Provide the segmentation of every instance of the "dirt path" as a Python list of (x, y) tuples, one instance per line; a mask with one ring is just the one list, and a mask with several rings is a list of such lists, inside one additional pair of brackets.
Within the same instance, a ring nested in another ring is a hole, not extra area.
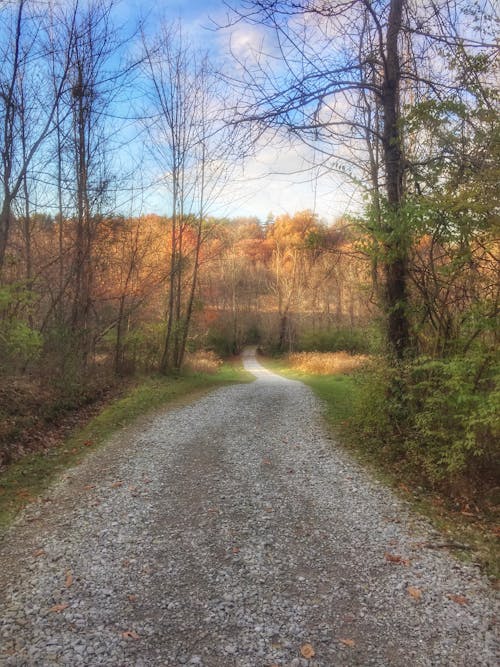
[(7, 536), (0, 550), (1, 665), (176, 666), (246, 667), (419, 666), (495, 666), (494, 594), (474, 567), (459, 564), (447, 554), (424, 547), (437, 536), (386, 489), (375, 482), (332, 442), (321, 420), (321, 407), (305, 385), (280, 378), (260, 367), (250, 352), (244, 363), (258, 378), (253, 384), (221, 388), (190, 405), (154, 417), (148, 425), (126, 430), (56, 485), (45, 502), (28, 509)]

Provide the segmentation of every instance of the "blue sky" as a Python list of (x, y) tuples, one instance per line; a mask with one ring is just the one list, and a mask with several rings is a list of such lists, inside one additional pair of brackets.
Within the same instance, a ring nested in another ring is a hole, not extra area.
[[(356, 193), (349, 186), (332, 176), (320, 176), (319, 170), (303, 171), (315, 159), (312, 151), (297, 140), (294, 144), (263, 137), (262, 145), (258, 147), (253, 157), (249, 159), (236, 170), (233, 179), (210, 212), (215, 215), (228, 216), (257, 216), (263, 220), (271, 213), (275, 215), (307, 209), (312, 209), (328, 221), (335, 219), (359, 204)], [(131, 26), (139, 16), (146, 17), (146, 32), (151, 35), (162, 20), (171, 21), (182, 19), (183, 29), (197, 45), (212, 52), (218, 59), (230, 62), (229, 41), (244, 51), (261, 38), (258, 28), (240, 25), (230, 30), (213, 30), (213, 20), (222, 22), (227, 12), (227, 8), (222, 0), (159, 0), (155, 2), (142, 2), (138, 0), (123, 0), (118, 4), (116, 20)], [(144, 212), (168, 213), (168, 192), (157, 185), (134, 202)], [(148, 181), (154, 174), (145, 174), (144, 181)]]

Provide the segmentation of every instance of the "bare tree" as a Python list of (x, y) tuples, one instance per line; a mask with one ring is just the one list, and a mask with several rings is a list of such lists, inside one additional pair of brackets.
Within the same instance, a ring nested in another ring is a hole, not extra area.
[(207, 55), (198, 53), (190, 47), (179, 23), (173, 28), (163, 26), (155, 41), (151, 43), (143, 37), (149, 102), (147, 127), (153, 149), (164, 175), (164, 180), (170, 191), (171, 202), (169, 280), (165, 343), (160, 368), (163, 372), (178, 371), (182, 364), (192, 317), (200, 264), (200, 252), (205, 235), (206, 217), (214, 200), (226, 184), (230, 170), (229, 157), (235, 145), (236, 126), (225, 122), (220, 87), (221, 83), (212, 70)]
[[(0, 11), (0, 32), (3, 48), (0, 54), (4, 69), (0, 80), (0, 176), (2, 203), (0, 211), (0, 275), (4, 267), (5, 257), (11, 228), (13, 203), (24, 186), (26, 199), (27, 172), (34, 158), (44, 142), (54, 129), (53, 121), (59, 100), (67, 83), (70, 64), (70, 55), (73, 47), (75, 12), (71, 13), (68, 20), (69, 38), (63, 46), (55, 44), (52, 37), (61, 27), (53, 22), (59, 20), (54, 13), (44, 12), (39, 3), (26, 0), (20, 0), (16, 3), (9, 4)], [(43, 82), (50, 62), (49, 51), (60, 47), (63, 65), (55, 82), (55, 95), (47, 102)]]

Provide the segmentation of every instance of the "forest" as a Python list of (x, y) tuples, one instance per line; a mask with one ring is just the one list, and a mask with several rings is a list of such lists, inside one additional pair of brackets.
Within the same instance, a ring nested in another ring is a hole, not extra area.
[[(115, 0), (17, 0), (0, 6), (0, 463), (4, 469), (32, 451), (51, 449), (32, 433), (90, 404), (114, 399), (118, 392), (161, 374), (169, 383), (189, 373), (214, 373), (224, 359), (234, 359), (246, 345), (255, 345), (276, 364), (330, 381), (328, 361), (343, 353), (352, 406), (341, 430), (373, 459), (390, 463), (400, 476), (452, 499), (461, 512), (491, 512), (498, 501), (500, 406), (498, 339), (500, 130), (498, 78), (498, 19), (493, 3), (456, 0), (352, 0), (341, 2), (273, 0), (228, 1), (212, 32), (243, 25), (262, 36), (251, 49), (223, 55), (200, 48), (181, 21), (165, 20), (152, 29), (140, 20), (120, 30)], [(232, 183), (263, 139), (268, 142), (298, 141), (315, 155), (314, 166), (304, 172), (313, 189), (313, 172), (341, 179), (356, 191), (361, 203), (328, 220), (307, 202), (302, 209), (269, 214), (266, 219), (239, 214), (237, 203), (225, 215), (218, 203), (233, 198)], [(146, 192), (162, 186), (162, 205), (148, 211)]]

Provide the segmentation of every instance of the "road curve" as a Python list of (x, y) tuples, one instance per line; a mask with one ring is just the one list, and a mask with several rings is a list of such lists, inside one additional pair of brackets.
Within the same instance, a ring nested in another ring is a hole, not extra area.
[(27, 509), (6, 536), (0, 549), (0, 665), (66, 665), (159, 667), (189, 665), (212, 667), (475, 666), (497, 665), (494, 618), (496, 596), (478, 570), (428, 546), (439, 540), (430, 527), (387, 489), (375, 481), (333, 442), (322, 420), (321, 405), (305, 385), (281, 378), (261, 367), (250, 350), (244, 356), (245, 366), (257, 377), (254, 383), (220, 388), (189, 405), (165, 412), (122, 432), (59, 482), (42, 502)]

